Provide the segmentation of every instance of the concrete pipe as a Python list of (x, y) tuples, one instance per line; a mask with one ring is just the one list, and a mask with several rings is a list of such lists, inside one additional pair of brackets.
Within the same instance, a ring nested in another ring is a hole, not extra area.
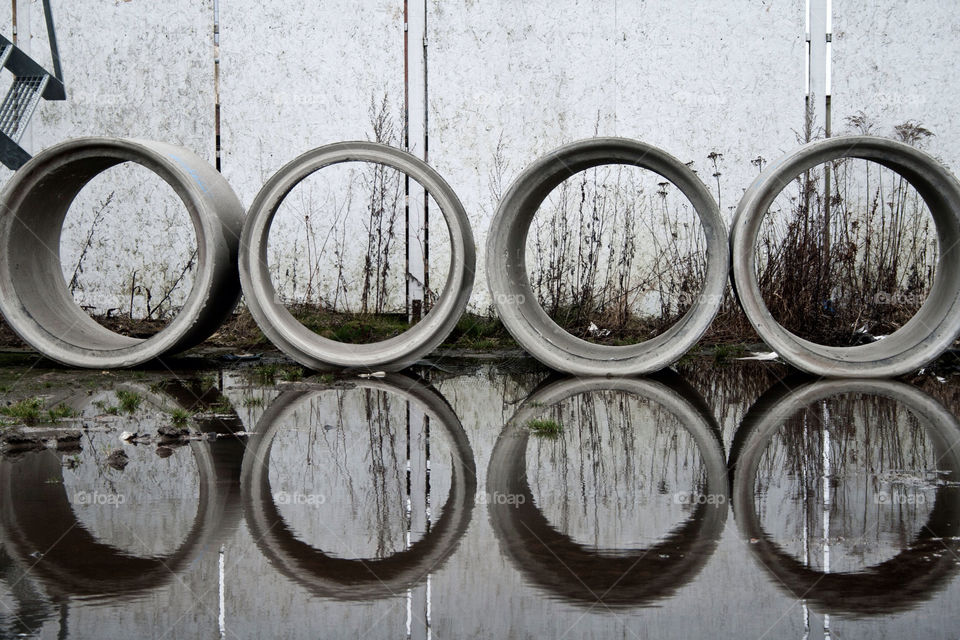
[[(512, 185), (500, 204), (490, 228), (486, 258), (488, 285), (500, 319), (517, 342), (532, 355), (551, 368), (576, 375), (600, 375), (625, 376), (648, 373), (665, 368), (677, 360), (701, 338), (719, 309), (727, 282), (729, 263), (727, 231), (721, 219), (717, 203), (703, 184), (687, 166), (658, 148), (637, 141), (615, 138), (597, 138), (573, 143), (555, 150), (526, 169)], [(539, 305), (529, 282), (525, 255), (529, 228), (540, 205), (554, 188), (578, 172), (606, 164), (628, 164), (655, 172), (673, 183), (693, 205), (703, 227), (707, 244), (707, 264), (704, 287), (688, 311), (665, 333), (638, 344), (626, 346), (597, 345), (573, 336), (554, 322)]]
[[(465, 308), (472, 289), (475, 265), (475, 249), (472, 231), (465, 211), (453, 190), (436, 171), (411, 154), (382, 144), (367, 142), (341, 142), (311, 150), (282, 167), (264, 186), (255, 198), (245, 222), (241, 239), (240, 274), (246, 303), (258, 325), (270, 341), (296, 361), (313, 370), (345, 369), (397, 371), (410, 365), (439, 346), (454, 328)], [(398, 336), (368, 344), (348, 344), (321, 337), (299, 322), (278, 299), (270, 276), (267, 256), (270, 228), (277, 211), (291, 190), (310, 175), (328, 166), (346, 162), (365, 162), (382, 164), (402, 172), (420, 184), (438, 204), (446, 222), (451, 242), (450, 266), (445, 287), (431, 310), (413, 327)]]
[[(890, 377), (904, 374), (924, 366), (948, 349), (960, 333), (960, 184), (950, 172), (930, 156), (906, 144), (870, 136), (850, 136), (817, 141), (803, 146), (772, 164), (756, 178), (739, 203), (731, 234), (735, 290), (745, 314), (760, 337), (792, 366), (812, 374), (829, 377)], [(935, 280), (928, 297), (916, 315), (902, 327), (881, 341), (853, 347), (831, 347), (808, 341), (787, 330), (775, 320), (763, 301), (756, 275), (756, 243), (763, 218), (778, 194), (799, 175), (815, 166), (842, 158), (856, 158), (876, 162), (900, 174), (917, 190), (931, 212), (938, 236), (940, 253)]]
[[(209, 164), (185, 148), (155, 141), (103, 138), (80, 138), (61, 143), (41, 152), (14, 174), (0, 195), (0, 310), (12, 329), (31, 346), (49, 358), (71, 366), (102, 369), (133, 366), (162, 355), (178, 352), (202, 342), (218, 328), (235, 306), (240, 292), (236, 261), (243, 214), (242, 206), (227, 182)], [(146, 340), (129, 337), (107, 330), (88, 316), (74, 301), (63, 276), (59, 251), (62, 226), (70, 205), (85, 185), (107, 168), (130, 161), (150, 169), (170, 185), (182, 200), (193, 223), (199, 251), (194, 285), (181, 311), (166, 328)]]

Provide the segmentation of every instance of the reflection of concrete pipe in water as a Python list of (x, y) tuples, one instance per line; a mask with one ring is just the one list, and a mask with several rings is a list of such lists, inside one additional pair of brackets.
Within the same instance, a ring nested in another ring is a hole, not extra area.
[(56, 602), (37, 590), (30, 580), (23, 579), (23, 569), (6, 552), (0, 543), (0, 580), (9, 590), (14, 606), (0, 607), (0, 637), (37, 637), (46, 621), (56, 615)]
[[(282, 167), (263, 187), (256, 197), (245, 220), (241, 240), (239, 268), (246, 303), (258, 325), (271, 342), (296, 361), (314, 370), (346, 369), (396, 371), (412, 364), (439, 346), (455, 327), (469, 300), (474, 280), (475, 254), (473, 235), (466, 212), (453, 190), (436, 171), (413, 155), (382, 144), (367, 142), (341, 142), (311, 150)], [(402, 172), (422, 185), (438, 205), (447, 225), (451, 243), (450, 266), (444, 289), (425, 317), (412, 328), (392, 338), (368, 344), (344, 343), (322, 337), (301, 324), (280, 302), (271, 279), (267, 259), (269, 234), (274, 217), (291, 190), (313, 173), (332, 165), (350, 161), (378, 163)]]
[(473, 454), (467, 437), (455, 412), (439, 393), (418, 380), (402, 375), (390, 375), (381, 379), (362, 379), (355, 382), (356, 388), (382, 391), (416, 404), (431, 421), (431, 428), (440, 427), (450, 439), (454, 452), (450, 492), (439, 517), (424, 536), (404, 550), (385, 558), (355, 559), (338, 558), (299, 540), (279, 512), (274, 500), (269, 481), (270, 451), (275, 435), (300, 408), (308, 406), (311, 399), (326, 393), (335, 393), (335, 389), (298, 389), (283, 393), (269, 406), (257, 425), (243, 461), (242, 492), (245, 518), (255, 543), (276, 569), (317, 596), (346, 600), (363, 600), (391, 597), (422, 582), (430, 572), (438, 570), (454, 551), (470, 523), (475, 499), (476, 475)]
[[(638, 141), (618, 138), (596, 138), (576, 142), (556, 149), (527, 168), (512, 184), (500, 203), (490, 228), (486, 254), (486, 271), (491, 295), (499, 317), (516, 341), (533, 356), (552, 369), (576, 375), (636, 375), (664, 369), (682, 357), (705, 333), (719, 309), (728, 280), (729, 262), (728, 235), (716, 201), (692, 170), (662, 150)], [(623, 346), (600, 345), (583, 340), (567, 332), (552, 320), (540, 305), (529, 281), (526, 258), (526, 246), (529, 229), (539, 208), (553, 189), (578, 172), (608, 164), (628, 164), (653, 171), (673, 183), (691, 203), (702, 225), (706, 241), (706, 269), (703, 289), (696, 296), (689, 310), (664, 333), (638, 344)]]
[[(487, 474), (488, 495), (524, 496), (524, 500), (491, 501), (488, 509), (493, 527), (503, 550), (528, 580), (543, 589), (571, 603), (583, 606), (626, 607), (649, 605), (668, 597), (696, 576), (712, 554), (723, 530), (727, 513), (726, 463), (718, 427), (709, 410), (693, 389), (681, 382), (660, 377), (656, 379), (629, 378), (563, 379), (543, 386), (528, 397), (504, 428), (494, 447)], [(618, 391), (654, 403), (674, 416), (696, 441), (706, 472), (706, 494), (716, 499), (697, 504), (688, 520), (673, 528), (661, 541), (649, 548), (611, 553), (597, 552), (576, 542), (552, 525), (535, 504), (526, 475), (526, 450), (530, 434), (525, 424), (549, 407), (575, 396), (600, 391)]]
[[(240, 516), (238, 499), (240, 465), (244, 447), (240, 439), (222, 439), (215, 442), (191, 442), (189, 446), (199, 471), (199, 505), (192, 526), (177, 551), (165, 556), (133, 557), (127, 552), (98, 541), (77, 518), (62, 479), (62, 457), (49, 449), (14, 459), (0, 458), (0, 539), (10, 555), (54, 596), (87, 598), (94, 600), (121, 600), (151, 591), (164, 585), (201, 553), (215, 548), (238, 524)], [(165, 400), (142, 385), (123, 385), (162, 407)], [(81, 402), (68, 399), (65, 403), (76, 408)], [(36, 552), (43, 554), (38, 558), (30, 555)]]
[[(730, 235), (734, 288), (744, 312), (762, 340), (794, 367), (813, 374), (829, 377), (889, 377), (904, 374), (922, 367), (946, 351), (960, 334), (960, 182), (934, 158), (915, 148), (899, 142), (870, 136), (847, 136), (812, 142), (803, 146), (770, 165), (749, 187), (740, 201)], [(848, 347), (834, 347), (817, 344), (801, 338), (779, 324), (764, 303), (757, 278), (756, 243), (764, 217), (778, 195), (795, 177), (820, 164), (845, 158), (857, 158), (876, 162), (898, 173), (916, 189), (931, 212), (938, 237), (940, 254), (934, 283), (928, 297), (916, 315), (902, 327), (882, 340), (864, 345)]]
[[(808, 600), (825, 613), (844, 615), (884, 615), (907, 610), (929, 599), (957, 573), (956, 559), (960, 546), (960, 478), (960, 425), (955, 417), (937, 401), (921, 391), (902, 382), (869, 380), (835, 380), (792, 384), (779, 384), (759, 399), (749, 411), (736, 435), (730, 456), (733, 479), (733, 502), (734, 514), (743, 537), (752, 541), (748, 546), (759, 562), (794, 597)], [(761, 459), (770, 442), (787, 420), (813, 404), (841, 394), (863, 394), (891, 399), (906, 408), (925, 424), (938, 461), (937, 468), (949, 470), (948, 484), (937, 488), (935, 503), (927, 521), (906, 549), (891, 559), (855, 572), (826, 572), (811, 568), (782, 549), (763, 529), (757, 509), (754, 488)]]
[[(50, 359), (75, 367), (106, 368), (130, 366), (190, 348), (208, 338), (232, 312), (240, 293), (237, 263), (237, 253), (243, 216), (242, 206), (226, 180), (206, 162), (187, 149), (159, 142), (105, 138), (82, 138), (55, 145), (38, 154), (12, 176), (0, 195), (4, 215), (0, 217), (0, 310), (13, 330), (26, 342)], [(96, 323), (74, 301), (63, 276), (59, 252), (61, 232), (68, 209), (80, 191), (101, 172), (127, 161), (145, 166), (166, 181), (184, 202), (197, 237), (198, 254), (194, 285), (180, 312), (166, 328), (147, 339), (131, 338), (109, 330)]]

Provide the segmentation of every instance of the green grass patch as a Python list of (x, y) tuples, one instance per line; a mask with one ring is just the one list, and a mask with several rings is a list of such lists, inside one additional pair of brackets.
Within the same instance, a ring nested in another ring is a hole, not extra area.
[(94, 406), (104, 413), (110, 415), (120, 415), (120, 409), (117, 405), (113, 405), (103, 400), (93, 401)]
[(467, 313), (461, 317), (453, 331), (444, 343), (444, 346), (449, 347), (476, 350), (486, 350), (510, 348), (514, 348), (518, 346), (498, 318), (488, 317)]
[(114, 391), (118, 401), (119, 410), (123, 413), (129, 415), (135, 413), (140, 406), (143, 399), (141, 395), (135, 392), (121, 389)]
[(192, 413), (186, 410), (178, 407), (170, 411), (171, 421), (174, 426), (181, 427), (187, 426), (192, 419)]
[(289, 367), (281, 370), (280, 374), (283, 380), (290, 382), (298, 381), (304, 377), (304, 369), (300, 367)]
[(274, 384), (278, 378), (289, 382), (298, 381), (304, 377), (305, 373), (303, 368), (296, 366), (285, 366), (275, 363), (268, 363), (254, 367), (252, 377), (258, 382), (265, 385)]
[(45, 410), (43, 398), (37, 397), (32, 397), (17, 402), (8, 406), (0, 407), (0, 415), (16, 419), (27, 425), (35, 424), (42, 421), (54, 423), (62, 419), (75, 417), (79, 414), (72, 408), (62, 404)]
[(77, 417), (79, 415), (76, 410), (68, 406), (60, 404), (47, 410), (47, 414), (49, 421), (56, 422), (62, 419)]
[(559, 436), (563, 431), (563, 427), (558, 421), (551, 419), (534, 419), (527, 422), (525, 426), (534, 435), (538, 437), (555, 438)]
[(742, 357), (746, 351), (743, 345), (737, 344), (718, 344), (713, 347), (713, 358), (716, 363), (725, 363), (734, 358)]
[(358, 314), (333, 312), (307, 305), (299, 305), (289, 309), (293, 316), (307, 328), (323, 337), (340, 342), (351, 343), (367, 343), (385, 340), (405, 332), (410, 326), (404, 313)]
[(5, 407), (0, 407), (0, 415), (14, 418), (21, 421), (25, 424), (34, 424), (40, 420), (44, 403), (43, 398), (37, 397), (24, 399)]

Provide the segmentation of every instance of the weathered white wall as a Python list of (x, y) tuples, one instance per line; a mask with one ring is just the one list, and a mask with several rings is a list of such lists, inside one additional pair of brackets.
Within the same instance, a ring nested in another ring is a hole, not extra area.
[(925, 148), (939, 158), (956, 174), (960, 169), (960, 151), (955, 143), (960, 137), (960, 121), (956, 107), (959, 84), (955, 72), (956, 61), (960, 55), (960, 21), (954, 4), (915, 0), (903, 3), (837, 3), (834, 21), (833, 71), (833, 108), (835, 133), (846, 130), (846, 119), (862, 111), (875, 126), (874, 133), (891, 137), (894, 126), (910, 121), (920, 123), (935, 135), (925, 143)]
[[(561, 144), (596, 135), (625, 136), (657, 145), (693, 167), (715, 195), (718, 189), (708, 154), (720, 152), (720, 206), (728, 221), (733, 207), (758, 170), (749, 161), (759, 155), (771, 160), (792, 148), (803, 119), (803, 1), (708, 4), (693, 2), (603, 2), (451, 3), (430, 1), (430, 162), (453, 184), (470, 213), (481, 252), (499, 196), (529, 163)], [(481, 263), (473, 303), (483, 309), (489, 300)], [(500, 143), (504, 162), (494, 162)]]
[[(30, 126), (28, 151), (35, 152), (69, 138), (93, 135), (158, 139), (184, 145), (212, 163), (214, 157), (213, 0), (166, 2), (75, 0), (68, 2), (53, 0), (53, 9), (68, 99), (64, 102), (41, 101)], [(134, 271), (137, 284), (150, 290), (154, 304), (185, 269), (196, 242), (187, 214), (170, 188), (144, 168), (121, 167), (108, 171), (84, 189), (68, 215), (61, 244), (61, 256), (67, 280), (72, 275), (100, 205), (114, 194), (91, 238), (92, 246), (83, 262), (82, 290), (75, 292), (78, 302), (104, 310), (116, 307), (127, 311)], [(27, 22), (19, 15), (19, 36), (37, 61), (52, 69), (41, 1), (31, 0)], [(172, 298), (179, 304), (189, 289), (189, 273)], [(145, 294), (139, 292), (134, 299), (134, 315), (143, 315)]]
[[(428, 0), (429, 98), (413, 95), (411, 117), (429, 116), (430, 161), (457, 190), (474, 225), (480, 261), (472, 308), (483, 311), (490, 305), (482, 265), (483, 247), (498, 195), (527, 164), (559, 144), (597, 134), (636, 137), (661, 147), (693, 166), (715, 194), (718, 190), (709, 153), (719, 152), (719, 198), (726, 218), (758, 169), (751, 161), (761, 155), (767, 162), (792, 149), (803, 126), (804, 0), (724, 2), (490, 2)], [(310, 148), (334, 141), (373, 138), (369, 106), (385, 97), (397, 137), (403, 126), (403, 0), (266, 4), (249, 0), (221, 0), (222, 170), (246, 207), (275, 170)], [(69, 101), (42, 104), (34, 121), (29, 150), (34, 152), (67, 138), (82, 135), (142, 136), (177, 142), (214, 161), (214, 0), (146, 1), (53, 0)], [(952, 108), (956, 92), (949, 71), (957, 53), (960, 20), (948, 6), (930, 0), (895, 6), (839, 3), (834, 6), (833, 96), (835, 132), (842, 132), (845, 117), (862, 110), (878, 121), (877, 133), (888, 136), (892, 125), (913, 118), (937, 134), (928, 147), (955, 168), (960, 160), (950, 143), (960, 123)], [(144, 179), (130, 174), (113, 186), (103, 179), (71, 212), (61, 247), (65, 265), (75, 264), (98, 202), (117, 191), (88, 267), (81, 302), (104, 308), (123, 305), (133, 270), (162, 287), (188, 258), (190, 230), (183, 212), (159, 184), (143, 189)], [(280, 214), (270, 253), (281, 275), (305, 251), (302, 213), (291, 207)], [(353, 282), (359, 282), (365, 245), (359, 207), (344, 241)], [(43, 64), (49, 61), (40, 0), (22, 0), (29, 8), (30, 50)], [(319, 196), (310, 212), (320, 234), (332, 215)], [(434, 274), (445, 268), (445, 247), (433, 243)], [(10, 25), (9, 6), (1, 6), (0, 23)], [(403, 281), (398, 269), (390, 280), (399, 291)]]

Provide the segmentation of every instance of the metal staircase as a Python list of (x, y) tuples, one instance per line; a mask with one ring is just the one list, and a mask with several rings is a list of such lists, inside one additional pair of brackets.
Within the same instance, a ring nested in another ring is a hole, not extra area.
[(21, 147), (19, 143), (40, 100), (65, 100), (66, 96), (49, 0), (44, 0), (43, 5), (54, 70), (51, 74), (6, 38), (0, 35), (0, 64), (12, 73), (13, 81), (0, 107), (0, 162), (14, 171), (30, 160), (30, 154)]

